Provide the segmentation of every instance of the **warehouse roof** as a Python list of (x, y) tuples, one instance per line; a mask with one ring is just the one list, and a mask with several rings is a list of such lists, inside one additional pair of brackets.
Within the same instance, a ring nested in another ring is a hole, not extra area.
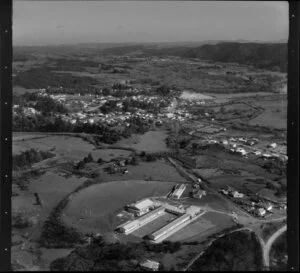
[(128, 206), (135, 208), (139, 210), (142, 210), (149, 207), (154, 205), (154, 203), (149, 199), (146, 199), (139, 201)]

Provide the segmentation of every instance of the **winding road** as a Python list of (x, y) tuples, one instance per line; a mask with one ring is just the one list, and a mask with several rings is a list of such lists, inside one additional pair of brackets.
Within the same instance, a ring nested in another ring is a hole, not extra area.
[(270, 251), (271, 247), (276, 239), (287, 230), (287, 225), (285, 225), (275, 232), (269, 239), (265, 245), (264, 243), (263, 250), (263, 262), (265, 267), (269, 268), (270, 264)]

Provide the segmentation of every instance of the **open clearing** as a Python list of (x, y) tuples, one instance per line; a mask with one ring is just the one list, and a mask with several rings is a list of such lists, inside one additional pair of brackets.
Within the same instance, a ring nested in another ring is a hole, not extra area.
[[(43, 264), (37, 263), (37, 257), (28, 251), (28, 245), (24, 250), (20, 249), (20, 244), (28, 241), (24, 235), (28, 234), (29, 239), (33, 242), (40, 237), (43, 224), (51, 211), (65, 195), (74, 190), (86, 180), (86, 178), (79, 178), (72, 176), (68, 178), (65, 178), (56, 173), (51, 172), (47, 172), (36, 179), (31, 179), (28, 187), (28, 191), (21, 191), (18, 196), (12, 196), (12, 214), (15, 215), (20, 213), (24, 218), (29, 220), (33, 225), (23, 229), (13, 228), (12, 241), (19, 241), (18, 245), (12, 246), (16, 248), (12, 252), (12, 262), (18, 261), (19, 264), (25, 267), (21, 270), (29, 270), (36, 266), (36, 270), (48, 270), (49, 263), (57, 258), (65, 256), (70, 253), (71, 250), (61, 249), (46, 249), (38, 247), (41, 252)], [(37, 193), (41, 201), (42, 206), (37, 205), (34, 193)]]
[(98, 232), (103, 232), (112, 231), (115, 227), (117, 220), (116, 215), (123, 210), (125, 205), (147, 197), (164, 195), (168, 193), (174, 184), (174, 183), (152, 181), (134, 180), (130, 180), (126, 181), (117, 181), (95, 185), (89, 187), (81, 191), (73, 196), (64, 211), (63, 218), (65, 222), (85, 232), (91, 231)]
[(246, 160), (239, 155), (231, 154), (229, 152), (217, 151), (206, 151), (205, 154), (194, 156), (196, 160), (197, 168), (197, 172), (202, 175), (201, 171), (204, 167), (204, 171), (203, 175), (207, 173), (206, 169), (212, 169), (210, 168), (222, 170), (223, 173), (222, 176), (226, 174), (235, 174), (241, 178), (241, 175), (246, 176), (257, 176), (264, 177), (267, 179), (274, 179), (276, 176), (260, 166)]
[(42, 138), (46, 137), (46, 134), (34, 133), (25, 133), (21, 132), (23, 133), (14, 132), (13, 135), (13, 144), (15, 144), (15, 142), (28, 140), (31, 139)]
[(128, 157), (131, 152), (126, 150), (116, 149), (97, 149), (91, 144), (78, 137), (62, 136), (47, 136), (40, 134), (16, 134), (15, 138), (13, 142), (13, 154), (18, 154), (21, 152), (28, 150), (32, 148), (34, 149), (45, 150), (54, 149), (54, 153), (57, 155), (62, 156), (74, 161), (81, 160), (90, 153), (96, 161), (99, 157), (103, 159), (108, 161), (114, 158), (119, 157)]
[(109, 161), (115, 158), (121, 157), (125, 158), (131, 155), (131, 151), (124, 150), (118, 149), (101, 149), (99, 150), (93, 150), (91, 153), (96, 161), (100, 156), (101, 159), (105, 161)]
[(93, 151), (94, 147), (93, 145), (86, 142), (80, 138), (75, 137), (63, 136), (48, 136), (44, 138), (34, 139), (26, 139), (23, 141), (15, 141), (13, 144), (13, 154), (17, 154), (21, 152), (32, 148), (35, 149), (45, 150), (54, 149), (61, 155), (68, 155), (72, 157), (77, 159), (81, 159), (89, 153)]
[[(22, 213), (23, 216), (28, 217), (38, 217), (39, 221), (44, 221), (51, 211), (65, 195), (74, 190), (86, 180), (86, 178), (78, 178), (73, 176), (66, 178), (63, 177), (58, 174), (51, 172), (47, 172), (36, 179), (31, 179), (31, 180), (28, 186), (28, 190), (21, 195), (12, 197), (12, 213)], [(35, 205), (36, 201), (34, 193), (37, 193), (41, 201), (42, 206)]]
[(181, 99), (190, 100), (208, 100), (213, 99), (213, 97), (202, 94), (189, 91), (183, 91), (180, 97)]
[(149, 131), (144, 134), (140, 136), (134, 136), (131, 142), (128, 140), (123, 140), (119, 142), (116, 143), (117, 146), (120, 146), (133, 148), (137, 150), (138, 151), (144, 151), (150, 153), (169, 151), (168, 147), (166, 145), (165, 140), (168, 134), (164, 131)]
[(101, 181), (124, 180), (135, 180), (139, 179), (146, 180), (164, 181), (181, 182), (186, 182), (187, 180), (179, 174), (176, 168), (166, 163), (165, 160), (158, 160), (154, 162), (141, 162), (137, 165), (127, 165), (126, 167), (129, 172), (126, 174), (119, 173), (113, 174), (109, 174), (104, 171), (101, 175)]
[(262, 114), (255, 118), (250, 121), (251, 126), (252, 125), (256, 125), (257, 124), (261, 126), (269, 127), (277, 129), (286, 129), (287, 123), (287, 100), (285, 99), (275, 99), (277, 100), (273, 100), (263, 101), (265, 100), (255, 102), (255, 106), (258, 106), (264, 108), (265, 110)]

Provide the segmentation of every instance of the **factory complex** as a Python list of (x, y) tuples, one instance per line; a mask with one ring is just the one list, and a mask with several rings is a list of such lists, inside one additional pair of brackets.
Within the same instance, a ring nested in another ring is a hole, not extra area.
[(127, 235), (133, 232), (151, 222), (168, 213), (174, 215), (175, 219), (170, 221), (163, 226), (154, 231), (146, 236), (148, 240), (154, 243), (159, 243), (184, 227), (202, 215), (206, 212), (197, 206), (190, 206), (184, 209), (171, 205), (167, 203), (159, 202), (154, 202), (149, 199), (145, 199), (130, 205), (126, 206), (127, 211), (132, 212), (138, 217), (132, 220), (130, 220), (121, 225), (117, 227), (117, 231), (126, 235)]

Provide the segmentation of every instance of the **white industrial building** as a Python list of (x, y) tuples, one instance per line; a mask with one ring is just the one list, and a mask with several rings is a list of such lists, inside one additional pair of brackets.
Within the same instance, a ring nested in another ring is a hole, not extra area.
[(118, 230), (123, 233), (128, 234), (129, 234), (134, 231), (152, 221), (160, 216), (165, 212), (165, 208), (163, 207), (158, 207), (150, 212), (132, 221), (129, 221), (117, 227)]
[(191, 216), (187, 214), (185, 214), (177, 218), (173, 221), (163, 227), (150, 235), (149, 236), (149, 237), (152, 241), (159, 242), (166, 238), (164, 237), (168, 237), (172, 234), (181, 229), (182, 225), (190, 220)]
[(185, 190), (186, 189), (186, 185), (184, 184), (180, 184), (182, 185), (177, 184), (173, 193), (172, 192), (172, 197), (179, 199)]
[(142, 200), (137, 202), (126, 206), (127, 211), (130, 212), (134, 213), (135, 215), (140, 216), (146, 213), (152, 208), (155, 206), (154, 202), (149, 199), (144, 199)]

